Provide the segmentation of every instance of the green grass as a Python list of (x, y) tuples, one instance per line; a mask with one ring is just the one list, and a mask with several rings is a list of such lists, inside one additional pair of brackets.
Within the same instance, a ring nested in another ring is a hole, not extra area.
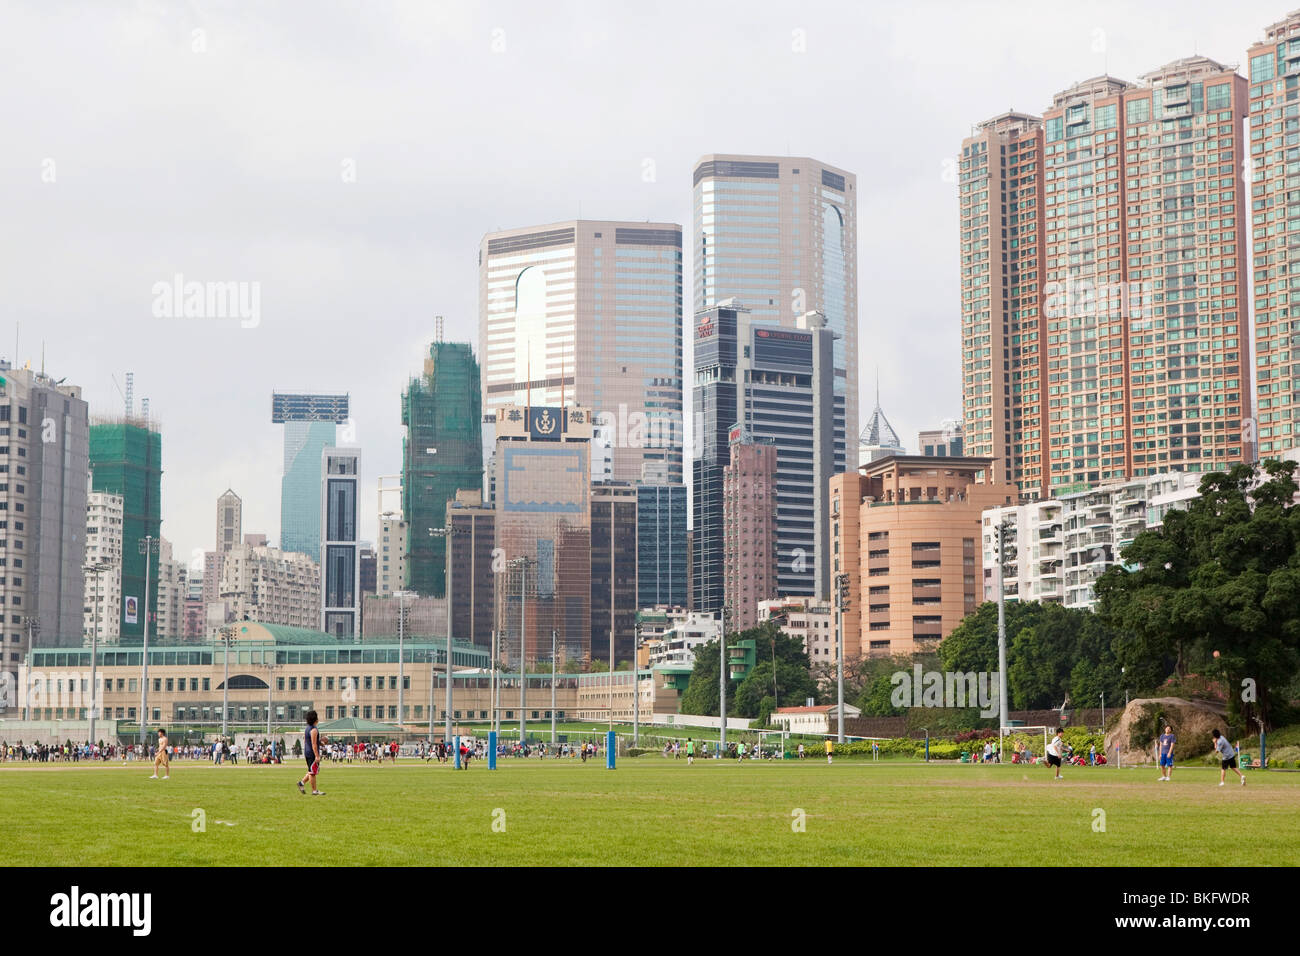
[[(1155, 769), (1075, 768), (1059, 783), (1042, 767), (840, 762), (831, 767), (817, 759), (740, 765), (733, 761), (687, 761), (648, 756), (622, 760), (613, 773), (600, 761), (503, 760), (495, 773), (477, 761), (468, 772), (411, 760), (398, 765), (327, 765), (320, 776), (326, 797), (301, 797), (295, 789), (301, 766), (222, 766), (176, 761), (170, 781), (149, 780), (149, 765), (0, 765), (0, 866), (425, 865), (1104, 865), (1295, 865), (1300, 836), (1300, 773), (1248, 773), (1249, 785), (1218, 787), (1218, 772), (1181, 767), (1171, 783), (1157, 783)], [(206, 832), (193, 832), (194, 809), (205, 812)], [(794, 810), (806, 813), (806, 832), (793, 832)], [(504, 811), (505, 832), (493, 832), (494, 811)], [(1106, 832), (1093, 832), (1097, 809), (1105, 812)]]

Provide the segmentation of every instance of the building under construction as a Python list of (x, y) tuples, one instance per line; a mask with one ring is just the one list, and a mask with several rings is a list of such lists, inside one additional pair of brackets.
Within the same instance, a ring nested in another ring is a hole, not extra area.
[[(122, 556), (120, 624), (121, 644), (140, 644), (143, 639), (145, 620), (156, 621), (158, 585), (158, 549), (161, 521), (161, 434), (147, 418), (128, 416), (118, 419), (97, 421), (89, 428), (89, 457), (93, 491), (120, 495), (123, 499)], [(146, 555), (143, 548), (146, 537), (152, 540), (153, 555), (148, 557), (149, 580), (146, 588)]]
[(446, 592), (446, 547), (442, 537), (448, 504), (460, 489), (481, 489), (483, 480), (480, 369), (469, 343), (433, 342), (421, 376), (411, 380), (402, 398), (402, 422), (406, 429), (403, 449), (402, 506), (408, 525), (407, 588), (425, 596), (444, 597)]

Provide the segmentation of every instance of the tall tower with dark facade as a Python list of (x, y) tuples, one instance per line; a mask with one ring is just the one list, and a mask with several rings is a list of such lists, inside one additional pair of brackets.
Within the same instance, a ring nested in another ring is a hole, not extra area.
[(483, 481), (480, 369), (469, 343), (433, 342), (421, 376), (411, 380), (402, 398), (402, 422), (407, 430), (403, 443), (402, 495), (404, 516), (407, 522), (406, 587), (422, 595), (440, 597), (446, 596), (446, 550), (442, 537), (429, 533), (444, 526), (448, 503), (455, 500), (459, 490), (480, 490)]

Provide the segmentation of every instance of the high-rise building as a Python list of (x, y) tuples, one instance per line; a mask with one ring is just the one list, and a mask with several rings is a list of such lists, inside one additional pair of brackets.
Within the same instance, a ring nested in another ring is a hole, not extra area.
[(383, 597), (405, 589), (406, 573), (406, 556), (408, 537), (408, 523), (400, 517), (390, 514), (379, 517), (379, 540), (376, 548), (377, 566), (376, 570), (377, 576), (375, 593)]
[(453, 637), (459, 641), (490, 649), (494, 624), (496, 575), (493, 566), (493, 551), (495, 547), (495, 509), (483, 505), (481, 490), (459, 490), (454, 500), (447, 503), (445, 527), (451, 530), (445, 538), (450, 570), (448, 592)]
[(408, 524), (405, 586), (421, 595), (443, 597), (446, 591), (446, 550), (442, 539), (430, 533), (442, 528), (446, 507), (460, 489), (481, 489), (483, 481), (480, 369), (469, 344), (434, 341), (420, 377), (411, 380), (402, 398), (402, 422), (408, 430), (403, 445), (402, 511)]
[(228, 602), (230, 621), (250, 621), (316, 630), (321, 620), (321, 584), (320, 565), (305, 554), (269, 547), (261, 539), (236, 544), (226, 553), (222, 565), (220, 589), (224, 601)]
[(637, 560), (638, 606), (642, 608), (661, 606), (687, 607), (690, 593), (687, 488), (683, 484), (643, 483), (637, 486)]
[(733, 632), (746, 630), (758, 625), (758, 603), (774, 598), (777, 590), (777, 450), (773, 444), (750, 441), (741, 428), (730, 445), (730, 460), (723, 474), (723, 534), (725, 606), (729, 613), (729, 630)]
[[(814, 311), (822, 313), (835, 337), (833, 363), (837, 435), (857, 436), (859, 416), (856, 176), (811, 158), (714, 154), (701, 157), (694, 169), (694, 313), (705, 312), (732, 297), (749, 309), (754, 323), (796, 328), (799, 317)], [(853, 466), (852, 451), (842, 437), (836, 443), (833, 474)]]
[(184, 609), (185, 621), (184, 642), (191, 643), (203, 641), (206, 631), (206, 609), (203, 597), (204, 582), (202, 576), (195, 573), (192, 567), (188, 573), (187, 591)]
[(188, 569), (185, 562), (173, 560), (173, 544), (164, 538), (160, 544), (158, 559), (159, 572), (158, 585), (157, 619), (150, 633), (151, 643), (156, 635), (160, 642), (176, 644), (183, 642), (185, 630), (185, 601), (188, 594)]
[[(1254, 278), (1255, 335), (1259, 458), (1278, 458), (1300, 444), (1300, 352), (1294, 347), (1300, 333), (1300, 297), (1293, 300), (1293, 290), (1300, 287), (1300, 213), (1296, 199), (1300, 184), (1300, 148), (1295, 137), (1300, 99), (1300, 10), (1265, 28), (1265, 38), (1248, 50), (1250, 127), (1251, 131), (1250, 177)], [(1243, 361), (1248, 352), (1244, 335), (1239, 341)], [(1246, 292), (1242, 281), (1238, 298), (1244, 303)], [(1232, 102), (1233, 117), (1240, 103)], [(1244, 207), (1238, 217), (1245, 219)]]
[(640, 481), (645, 463), (666, 463), (670, 481), (683, 481), (682, 229), (678, 224), (578, 220), (487, 234), (480, 247), (480, 350), (484, 413), (497, 414), (507, 406), (559, 407), (575, 404), (591, 411), (611, 459), (609, 480)]
[(980, 603), (982, 511), (1014, 501), (1016, 486), (990, 480), (995, 470), (990, 459), (899, 456), (877, 460), (855, 473), (834, 476), (830, 481), (834, 572), (847, 575), (848, 604), (842, 618), (845, 659), (930, 652)]
[(1007, 599), (1059, 603), (1074, 609), (1092, 609), (1095, 603), (1094, 584), (1104, 572), (1118, 563), (1124, 549), (1143, 531), (1160, 526), (1169, 510), (1186, 507), (1198, 494), (1200, 476), (1190, 472), (1168, 472), (1099, 485), (1090, 490), (1022, 504), (989, 508), (983, 515), (984, 600), (997, 600), (996, 549), (1000, 525), (1006, 554), (1003, 566), (1003, 592)]
[(367, 544), (363, 544), (360, 550), (360, 588), (362, 596), (375, 594), (377, 589), (378, 567), (378, 558), (375, 549)]
[(609, 663), (612, 646), (615, 666), (622, 662), (632, 662), (635, 654), (635, 627), (638, 608), (637, 579), (637, 487), (631, 483), (609, 483), (593, 485), (591, 493), (591, 660)]
[(983, 123), (962, 144), (959, 175), (962, 325), (964, 453), (993, 459), (1000, 475), (1019, 484), (1020, 494), (1036, 497), (1049, 493), (1045, 367), (1047, 334), (1041, 299), (1044, 294), (1044, 143), (1040, 117), (1009, 111)]
[(88, 495), (86, 531), (86, 567), (100, 565), (106, 568), (97, 574), (87, 573), (85, 577), (84, 633), (87, 643), (97, 627), (99, 644), (117, 644), (120, 636), (121, 578), (123, 554), (123, 498), (119, 495), (91, 491)]
[(242, 501), (232, 489), (228, 489), (218, 498), (216, 517), (216, 549), (219, 554), (227, 553), (242, 542)]
[(918, 433), (918, 454), (929, 457), (960, 457), (963, 453), (963, 437), (961, 420), (944, 420), (941, 428), (925, 430)]
[(320, 561), (321, 629), (338, 637), (355, 638), (360, 635), (360, 616), (361, 604), (359, 543), (358, 539), (359, 453), (356, 449), (329, 447), (322, 451), (321, 503), (322, 507), (320, 522), (322, 538), (319, 544)]
[(318, 560), (321, 540), (321, 457), (324, 449), (334, 445), (337, 439), (337, 425), (349, 421), (349, 395), (272, 393), (272, 422), (285, 424), (281, 511), (281, 529), (279, 545), (282, 550), (302, 553)]
[(0, 362), (0, 432), (5, 440), (0, 450), (0, 557), (5, 563), (0, 569), (0, 670), (16, 674), (23, 655), (34, 646), (80, 646), (83, 634), (84, 563), (87, 504), (86, 482), (88, 411), (78, 386), (61, 385), (48, 375)]
[(806, 598), (789, 598), (760, 602), (757, 611), (757, 620), (760, 625), (770, 620), (776, 622), (783, 634), (801, 643), (813, 665), (834, 665), (836, 661), (835, 612), (832, 603)]
[(522, 655), (526, 662), (551, 659), (552, 631), (556, 634), (557, 657), (561, 660), (591, 660), (591, 493), (589, 456), (592, 426), (589, 410), (580, 407), (504, 406), (496, 414), (497, 449), (495, 455), (497, 500), (495, 523), (496, 546), (502, 570), (496, 581), (496, 620), (502, 659), (517, 665)]
[[(122, 566), (122, 600), (120, 610), (120, 644), (139, 644), (143, 640), (146, 617), (152, 636), (157, 606), (159, 569), (157, 549), (160, 545), (161, 513), (161, 436), (153, 424), (143, 419), (128, 418), (90, 426), (89, 455), (93, 491), (116, 494), (123, 498)], [(147, 555), (143, 549), (147, 538), (152, 540), (153, 553)]]
[(880, 405), (878, 393), (876, 404), (859, 438), (857, 450), (857, 463), (859, 467), (883, 457), (905, 454), (905, 449), (899, 437), (888, 420)]
[(777, 506), (778, 580), (776, 596), (826, 596), (830, 586), (827, 534), (827, 482), (843, 450), (834, 397), (832, 360), (834, 335), (817, 312), (800, 317), (795, 330), (752, 324), (748, 310), (729, 302), (696, 316), (694, 409), (696, 458), (693, 462), (694, 565), (693, 610), (719, 614), (724, 606), (723, 555), (723, 479), (733, 428), (738, 426), (754, 439), (774, 443), (777, 456)]
[(1230, 68), (1198, 55), (1177, 60), (1141, 77), (1137, 85), (1105, 75), (1084, 81), (1056, 95), (1042, 118), (1007, 113), (984, 124), (963, 143), (961, 170), (963, 340), (965, 452), (993, 458), (1026, 499), (1083, 490), (1099, 483), (1171, 470), (1210, 471), (1253, 458), (1253, 393), (1246, 308), (1246, 212), (1241, 170), (1245, 157), (1246, 80)]

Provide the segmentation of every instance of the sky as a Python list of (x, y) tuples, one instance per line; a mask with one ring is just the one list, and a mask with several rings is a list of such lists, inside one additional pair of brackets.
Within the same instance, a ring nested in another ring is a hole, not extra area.
[[(1289, 12), (1285, 5), (1164, 0), (1136, 3), (590, 2), (21, 2), (6, 0), (0, 9), (0, 355), (80, 385), (94, 415), (120, 414), (125, 372), (134, 371), (136, 404), (146, 397), (163, 437), (163, 533), (183, 560), (214, 547), (216, 498), (229, 486), (244, 499), (244, 530), (278, 540), (283, 428), (270, 423), (271, 391), (349, 392), (354, 415), (347, 437), (362, 447), (362, 539), (376, 537), (378, 477), (401, 471), (401, 389), (419, 369), (440, 314), (446, 340), (478, 343), (477, 249), (484, 232), (574, 218), (671, 221), (691, 232), (692, 166), (706, 152), (810, 156), (857, 174), (861, 422), (873, 409), (878, 374), (882, 408), (910, 451), (919, 431), (961, 414), (957, 155), (973, 125), (1009, 109), (1040, 113), (1057, 91), (1104, 72), (1129, 80), (1193, 52), (1244, 68), (1246, 48)], [(241, 284), (249, 311), (205, 318), (169, 306), (161, 292), (180, 275), (187, 281)], [(684, 308), (689, 329), (692, 265), (686, 248)]]

